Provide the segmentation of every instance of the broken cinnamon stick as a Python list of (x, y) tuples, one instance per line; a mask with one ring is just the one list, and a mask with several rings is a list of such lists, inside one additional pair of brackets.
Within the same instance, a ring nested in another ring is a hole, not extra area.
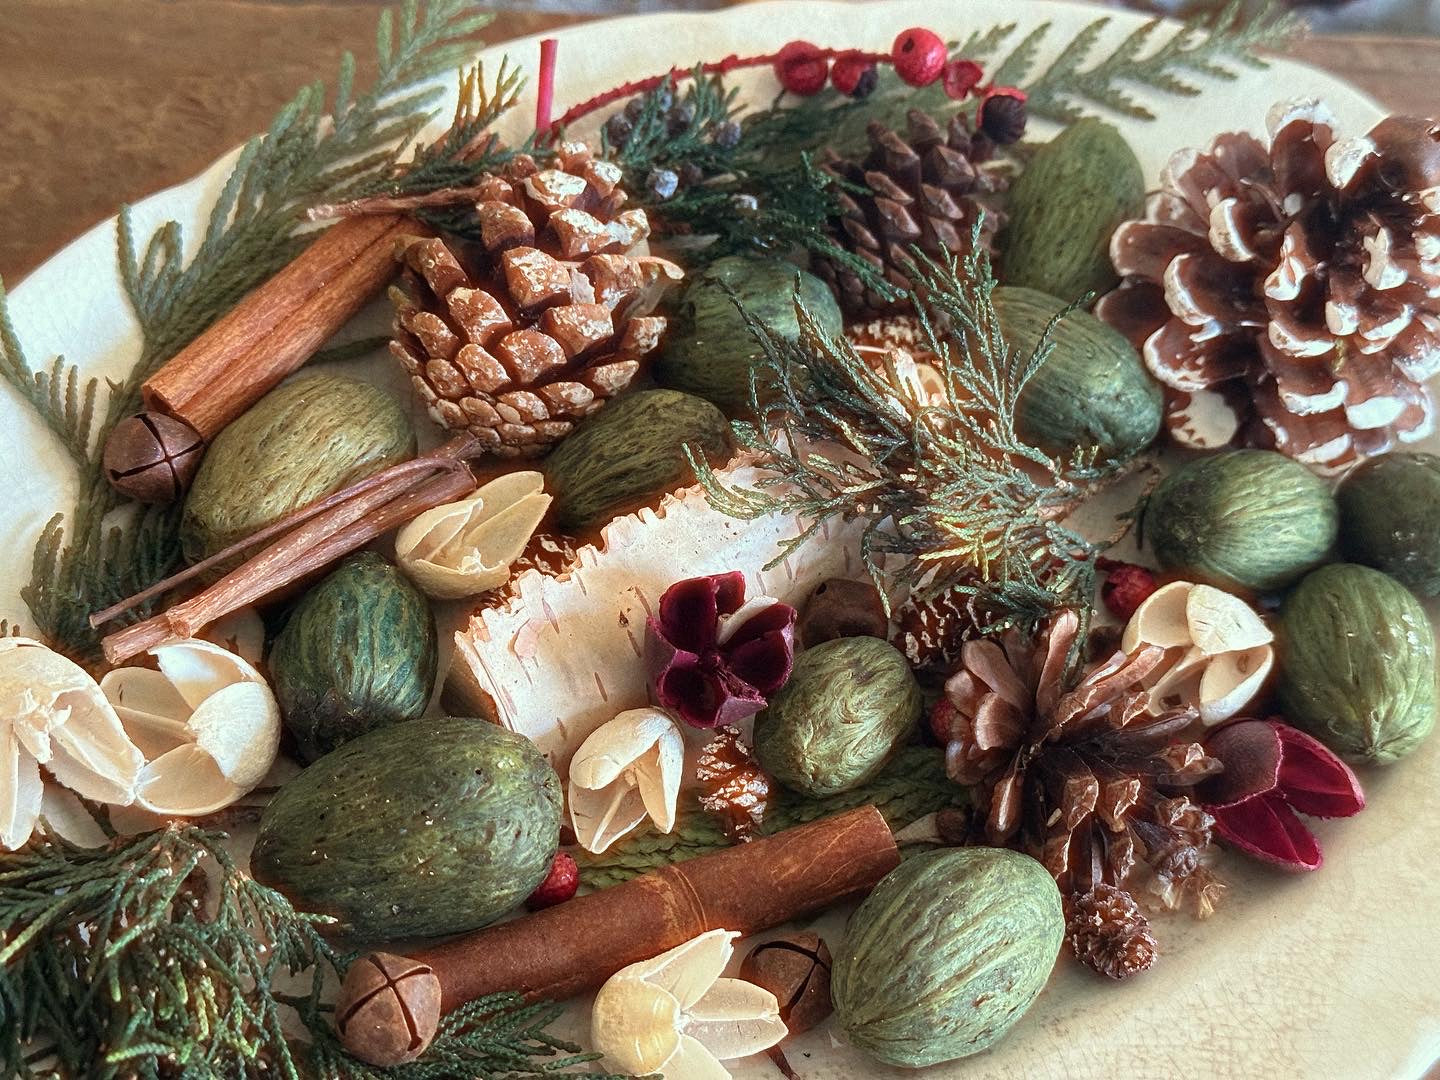
[[(434, 1032), (440, 1014), (479, 997), (503, 991), (519, 991), (528, 1000), (561, 1000), (597, 987), (620, 969), (668, 950), (706, 931), (723, 928), (749, 935), (869, 891), (901, 861), (890, 830), (876, 807), (866, 806), (725, 850), (673, 864), (621, 884), (494, 927), (487, 928), (411, 954), (407, 962), (383, 953), (376, 956), (416, 972), (424, 968), (438, 978), (441, 993), (427, 1004), (435, 1016), (410, 1016), (398, 1010), (372, 1015), (372, 1023), (409, 1024), (408, 1032)], [(353, 1020), (341, 1034), (347, 1045), (372, 1046), (385, 1035)], [(359, 979), (374, 966), (357, 962), (350, 970)]]
[[(456, 500), (474, 490), (477, 481), (468, 468), (458, 468), (416, 483), (413, 471), (402, 470), (305, 521), (204, 591), (164, 612), (105, 637), (101, 644), (108, 662), (116, 664), (169, 641), (192, 637), (206, 626), (229, 613), (259, 601), (432, 508)], [(471, 445), (464, 437), (446, 445)]]
[(233, 309), (154, 373), (142, 387), (146, 407), (190, 424), (207, 442), (275, 385), (306, 362), (314, 352), (377, 295), (399, 269), (393, 258), (394, 239), (417, 228), (414, 222), (393, 214), (342, 221), (319, 236), (300, 256), (246, 296)]

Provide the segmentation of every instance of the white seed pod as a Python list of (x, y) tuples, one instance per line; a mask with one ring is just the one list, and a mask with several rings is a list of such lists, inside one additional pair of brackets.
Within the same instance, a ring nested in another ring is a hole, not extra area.
[(543, 476), (537, 471), (507, 473), (484, 485), (466, 499), (436, 507), (416, 517), (401, 530), (396, 539), (396, 556), (398, 564), (423, 592), (436, 599), (454, 599), (486, 592), (507, 582), (511, 565), (521, 554), (550, 505), (551, 497), (543, 493)]
[(144, 757), (128, 737), (117, 715), (93, 678), (79, 666), (40, 643), (26, 638), (0, 637), (0, 844), (13, 851), (28, 840), (41, 812), (44, 784), (38, 767), (43, 764), (59, 784), (90, 800), (120, 805), (133, 802)]
[(190, 639), (152, 649), (160, 670), (135, 667), (115, 669), (102, 678), (101, 687), (127, 731), (147, 760), (138, 778), (136, 804), (147, 810), (164, 815), (193, 816), (213, 812), (238, 800), (261, 782), (277, 758), (280, 731), (280, 712), (272, 691), (252, 665), (211, 642)]
[(760, 1052), (780, 1042), (787, 1034), (774, 994), (744, 980), (721, 977), (733, 953), (734, 932), (718, 928), (655, 957), (627, 967), (610, 978), (596, 996), (592, 1017), (592, 1043), (620, 1070), (638, 1075), (658, 1073), (681, 1080), (729, 1080), (730, 1073), (720, 1062)]
[(673, 830), (684, 765), (684, 740), (674, 719), (662, 709), (647, 707), (623, 712), (593, 732), (578, 748), (569, 766), (568, 800), (571, 822), (580, 846), (593, 853), (601, 852), (648, 817), (665, 833)]
[(1145, 600), (1133, 614), (1122, 636), (1121, 647), (1127, 654), (1147, 645), (1166, 649), (1165, 658), (1144, 681), (1152, 697), (1152, 712), (1184, 704), (1195, 707), (1204, 723), (1212, 726), (1236, 715), (1255, 695), (1274, 665), (1273, 634), (1257, 613), (1243, 600), (1213, 587), (1179, 580), (1162, 587)]

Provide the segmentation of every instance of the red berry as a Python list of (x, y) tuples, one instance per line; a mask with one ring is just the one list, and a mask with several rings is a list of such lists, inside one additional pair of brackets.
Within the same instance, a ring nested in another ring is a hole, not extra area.
[(805, 96), (813, 95), (823, 89), (829, 75), (829, 64), (822, 50), (811, 43), (803, 41), (792, 41), (783, 47), (776, 56), (774, 67), (775, 74), (784, 89), (795, 94)]
[(911, 28), (901, 33), (896, 39), (892, 47), (892, 56), (897, 73), (903, 81), (913, 86), (924, 86), (932, 83), (941, 76), (948, 57), (948, 49), (943, 39), (932, 31), (922, 28)]
[(875, 71), (875, 64), (861, 53), (848, 53), (836, 58), (830, 73), (831, 82), (838, 91), (849, 96), (865, 96), (860, 92), (863, 79)]
[(1107, 609), (1119, 619), (1128, 621), (1138, 608), (1158, 587), (1155, 576), (1149, 569), (1133, 564), (1117, 562), (1109, 566), (1107, 579), (1101, 589), (1101, 597)]
[(983, 70), (979, 64), (972, 60), (959, 59), (946, 63), (943, 72), (943, 87), (948, 97), (955, 100), (960, 100), (967, 96), (980, 82), (983, 77)]
[(553, 906), (571, 899), (576, 894), (579, 883), (579, 872), (577, 863), (571, 855), (565, 852), (557, 852), (548, 876), (526, 901), (526, 907), (533, 912)]

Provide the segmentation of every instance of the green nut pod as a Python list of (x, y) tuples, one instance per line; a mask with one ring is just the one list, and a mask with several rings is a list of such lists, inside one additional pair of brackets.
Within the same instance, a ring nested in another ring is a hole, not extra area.
[(1283, 588), (1323, 561), (1334, 543), (1338, 522), (1337, 505), (1328, 485), (1302, 465), (1273, 451), (1241, 450), (1210, 455), (1193, 461), (1167, 476), (1147, 502), (1143, 520), (1144, 536), (1164, 569), (1223, 588), (1262, 591)]
[(1009, 850), (979, 847), (942, 849), (911, 857), (885, 877), (852, 915), (842, 944), (835, 952), (830, 985), (836, 1016), (850, 1043), (888, 1065), (920, 1068), (972, 1055), (991, 1047), (1022, 1017), (1048, 981), (1064, 938), (1065, 923), (1059, 890), (1049, 873), (1035, 859)]
[(543, 469), (554, 496), (555, 517), (560, 528), (573, 532), (602, 526), (617, 514), (633, 510), (695, 480), (684, 449), (688, 446), (715, 465), (724, 460), (731, 448), (730, 425), (718, 408), (703, 399), (674, 390), (656, 389), (628, 394), (586, 420), (544, 460)]
[(1382, 570), (1422, 597), (1440, 596), (1440, 456), (1427, 453), (1393, 453), (1373, 459), (1350, 472), (1336, 494), (1340, 510), (1340, 543), (1343, 554), (1352, 561)]
[[(1125, 460), (1145, 449), (1158, 435), (1163, 419), (1163, 398), (1158, 384), (1147, 372), (1136, 350), (1124, 337), (1085, 311), (1070, 311), (1051, 331), (1051, 354), (1021, 392), (1016, 417), (1020, 436), (1051, 454), (1068, 455), (1077, 448), (1096, 449), (1102, 458)], [(992, 295), (1004, 335), (1020, 357), (1028, 357), (1066, 303), (1033, 289), (1003, 285)]]
[(1006, 284), (1031, 287), (1071, 303), (1088, 293), (1102, 294), (1120, 281), (1109, 256), (1110, 237), (1120, 222), (1143, 215), (1146, 185), (1142, 168), (1134, 152), (1115, 127), (1092, 117), (1076, 121), (1039, 149), (1011, 187), (1007, 207), (1010, 221), (1001, 237), (1000, 280)]
[(562, 798), (560, 781), (531, 740), (481, 719), (420, 719), (371, 731), (318, 760), (285, 785), (263, 811), (250, 864), (256, 880), (281, 891), (302, 909), (334, 916), (346, 937), (367, 942), (450, 935), (484, 926), (521, 904), (547, 876), (558, 844)]
[(680, 299), (676, 320), (663, 352), (651, 368), (655, 379), (662, 385), (705, 398), (732, 415), (749, 413), (750, 369), (764, 353), (734, 303), (737, 298), (748, 313), (770, 329), (793, 341), (800, 334), (794, 306), (797, 282), (802, 301), (828, 334), (839, 335), (842, 331), (842, 316), (835, 298), (823, 281), (789, 263), (778, 259), (729, 256), (717, 260), (689, 283)]
[(1353, 564), (1333, 564), (1309, 574), (1286, 599), (1281, 612), (1281, 677), (1279, 692), (1285, 718), (1352, 762), (1386, 764), (1410, 753), (1431, 732), (1436, 716), (1436, 652), (1433, 628), (1422, 606), (1404, 586), (1377, 570)]
[(267, 662), (286, 726), (295, 737), (301, 759), (310, 762), (348, 741), (375, 728), (420, 717), (429, 702), (437, 668), (437, 636), (427, 599), (394, 566), (373, 551), (349, 557), (299, 600), (274, 644)]
[(876, 774), (904, 740), (912, 733), (923, 709), (922, 692), (903, 654), (879, 638), (856, 637), (831, 640), (799, 653), (788, 684), (772, 696), (766, 709), (755, 718), (754, 747), (760, 765), (785, 786), (812, 797), (831, 796), (858, 786)]

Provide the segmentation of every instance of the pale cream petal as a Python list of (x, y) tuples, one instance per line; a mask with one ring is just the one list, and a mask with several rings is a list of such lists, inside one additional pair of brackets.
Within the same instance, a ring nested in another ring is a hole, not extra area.
[(254, 608), (247, 607), (228, 614), (208, 625), (201, 632), (202, 639), (211, 642), (240, 657), (253, 666), (258, 666), (264, 657), (265, 629), (263, 620)]
[(683, 736), (672, 720), (670, 729), (664, 733), (644, 759), (644, 767), (637, 769), (636, 777), (640, 793), (649, 816), (663, 833), (671, 832), (675, 824), (679, 793), (683, 781), (685, 746)]
[(435, 507), (416, 517), (397, 534), (395, 544), (397, 562), (404, 566), (411, 562), (431, 559), (463, 531), (474, 507), (479, 505), (481, 497), (478, 491), (465, 499)]
[(171, 681), (184, 700), (194, 709), (209, 696), (224, 687), (241, 681), (264, 682), (257, 670), (241, 658), (210, 642), (197, 639), (187, 639), (151, 650), (161, 670)]
[(139, 749), (129, 738), (115, 712), (95, 685), (93, 691), (68, 693), (61, 699), (71, 709), (68, 721), (52, 730), (52, 755), (47, 767), (58, 782), (86, 798), (107, 803), (126, 804), (134, 800), (136, 779), (145, 760)]
[(170, 681), (161, 672), (144, 668), (121, 668), (107, 673), (101, 681), (102, 690), (114, 708), (127, 734), (148, 760), (194, 739), (187, 724), (191, 709)]
[(591, 1017), (591, 1042), (593, 1047), (618, 1069), (630, 1074), (643, 1075), (657, 1073), (666, 1067), (680, 1045), (679, 1027), (681, 1020), (679, 1004), (672, 995), (660, 988), (628, 976), (623, 971), (610, 978), (596, 995)]
[(623, 771), (656, 744), (666, 732), (675, 729), (675, 721), (663, 710), (647, 707), (622, 712), (590, 734), (576, 751), (570, 763), (569, 772), (571, 781), (587, 788), (600, 788), (612, 783)]
[(731, 1074), (709, 1050), (698, 1040), (691, 1036), (682, 1034), (676, 1051), (667, 1062), (663, 1071), (666, 1080), (731, 1080)]
[(1178, 647), (1167, 651), (1166, 660), (1144, 681), (1151, 695), (1151, 712), (1156, 713), (1175, 705), (1194, 705), (1198, 700), (1200, 682), (1213, 659), (1194, 646), (1185, 650)]
[[(43, 793), (38, 813), (49, 831), (76, 845), (91, 848), (104, 846), (109, 840), (92, 815), (74, 793), (56, 784), (43, 785)], [(111, 814), (122, 812), (123, 808), (114, 807)]]
[(778, 1002), (773, 993), (742, 979), (720, 978), (686, 1013), (682, 1032), (698, 1040), (720, 1061), (738, 1058), (762, 1051), (780, 1042), (787, 1034), (786, 1026), (780, 1018)]
[(572, 778), (569, 790), (569, 802), (571, 822), (578, 842), (582, 848), (593, 853), (601, 853), (622, 836), (643, 822), (647, 816), (641, 795), (633, 785), (620, 782), (596, 789), (586, 788), (575, 784)]
[(277, 755), (281, 728), (280, 710), (271, 689), (262, 683), (244, 682), (225, 687), (208, 697), (193, 714), (189, 724), (198, 746), (213, 757), (221, 774), (242, 791), (249, 791), (265, 777)]
[(1201, 721), (1208, 725), (1217, 724), (1236, 715), (1252, 700), (1273, 667), (1274, 655), (1272, 646), (1264, 643), (1246, 651), (1227, 653), (1212, 660), (1201, 679), (1198, 692)]
[(43, 791), (43, 785), (36, 761), (21, 745), (8, 724), (0, 727), (0, 845), (14, 851), (27, 841), (33, 831), (40, 810)]
[(160, 814), (190, 817), (213, 812), (235, 802), (244, 792), (221, 774), (213, 758), (198, 746), (188, 745), (177, 748), (147, 764), (140, 772), (136, 802), (143, 808)]
[(1177, 581), (1161, 587), (1144, 600), (1132, 615), (1122, 635), (1121, 650), (1127, 653), (1134, 651), (1143, 644), (1153, 644), (1166, 648), (1191, 645), (1191, 634), (1186, 615), (1188, 598), (1195, 585), (1185, 581)]
[(746, 601), (731, 615), (723, 619), (717, 634), (717, 644), (725, 645), (745, 623), (779, 601), (775, 597), (767, 595), (758, 595)]
[(1187, 597), (1185, 612), (1191, 639), (1196, 646), (1211, 655), (1251, 648), (1273, 642), (1273, 634), (1250, 605), (1236, 596), (1206, 585), (1196, 585)]
[(738, 932), (716, 929), (700, 935), (649, 960), (640, 962), (624, 969), (624, 973), (640, 978), (671, 993), (680, 1004), (682, 1011), (686, 1011), (697, 1002), (722, 974), (733, 953), (732, 941), (740, 936)]

